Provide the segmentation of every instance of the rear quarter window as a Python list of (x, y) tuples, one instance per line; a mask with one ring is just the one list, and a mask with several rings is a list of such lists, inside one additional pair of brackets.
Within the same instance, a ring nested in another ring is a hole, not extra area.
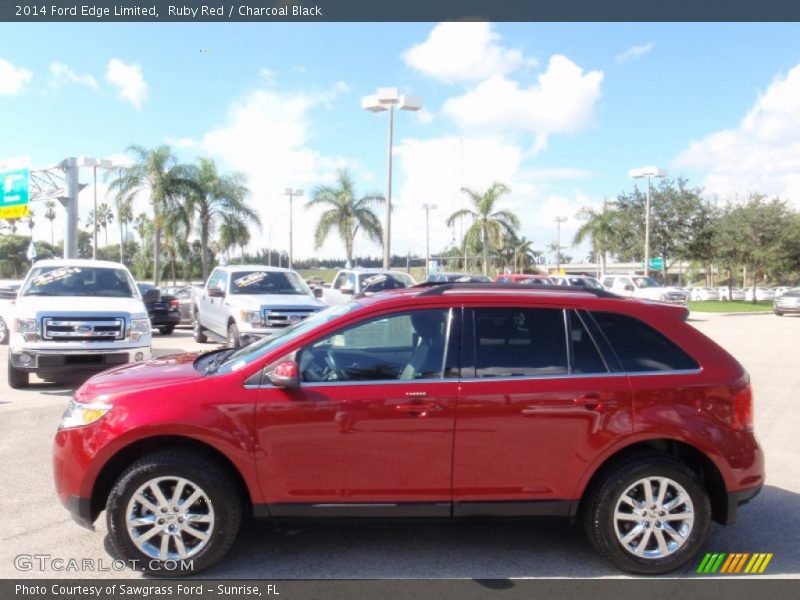
[(649, 325), (636, 318), (618, 313), (600, 312), (591, 312), (593, 317), (620, 361), (626, 372), (640, 372), (690, 370), (698, 369), (699, 365), (691, 356), (664, 335)]

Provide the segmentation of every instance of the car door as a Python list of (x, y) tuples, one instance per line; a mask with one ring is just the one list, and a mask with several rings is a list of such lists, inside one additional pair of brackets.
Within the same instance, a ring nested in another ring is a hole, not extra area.
[(567, 514), (587, 465), (601, 451), (632, 430), (630, 385), (626, 376), (598, 347), (598, 336), (576, 311), (553, 307), (524, 306), (478, 307), (465, 311), (462, 380), (454, 443), (454, 516), (489, 514), (520, 515)]
[(377, 315), (317, 339), (293, 353), (302, 383), (294, 390), (263, 385), (255, 418), (259, 445), (258, 470), (271, 515), (335, 515), (450, 516), (452, 473), (452, 446), (458, 388), (457, 369), (459, 335), (459, 316), (447, 308), (438, 308)]

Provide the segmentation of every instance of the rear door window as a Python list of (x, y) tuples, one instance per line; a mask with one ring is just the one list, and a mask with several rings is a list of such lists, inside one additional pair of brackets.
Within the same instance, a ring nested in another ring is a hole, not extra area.
[(479, 308), (474, 311), (475, 376), (480, 378), (549, 375), (568, 373), (568, 364), (564, 313), (561, 309), (529, 308)]
[(698, 369), (699, 365), (691, 356), (664, 335), (640, 320), (630, 316), (617, 313), (593, 311), (591, 314), (624, 368), (628, 372), (640, 372), (690, 370)]

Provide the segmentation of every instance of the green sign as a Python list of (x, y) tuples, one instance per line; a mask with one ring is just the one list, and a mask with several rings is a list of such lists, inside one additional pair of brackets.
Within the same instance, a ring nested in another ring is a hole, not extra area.
[(662, 257), (657, 257), (655, 258), (651, 258), (650, 261), (650, 269), (655, 270), (662, 270), (664, 266), (664, 262)]
[(3, 172), (0, 172), (0, 219), (9, 219), (20, 218), (28, 215), (29, 190), (30, 174), (29, 169), (17, 169)]

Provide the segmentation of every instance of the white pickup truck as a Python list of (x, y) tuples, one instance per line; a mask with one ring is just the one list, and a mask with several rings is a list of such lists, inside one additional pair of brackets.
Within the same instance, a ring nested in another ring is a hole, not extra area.
[(226, 340), (230, 347), (236, 348), (277, 332), (300, 321), (324, 308), (300, 276), (294, 270), (256, 265), (219, 266), (213, 270), (203, 290), (196, 294), (193, 308), (195, 341), (205, 344), (210, 336)]
[(615, 275), (604, 277), (602, 284), (611, 292), (618, 295), (685, 305), (688, 301), (688, 293), (680, 288), (667, 286), (663, 286), (650, 277), (627, 275)]
[(365, 293), (372, 293), (385, 290), (410, 287), (416, 285), (416, 281), (407, 273), (400, 271), (387, 271), (377, 268), (357, 268), (339, 270), (331, 286), (322, 289), (322, 301), (329, 305), (335, 305), (349, 303), (355, 296)]
[(27, 387), (31, 372), (52, 381), (80, 371), (95, 372), (119, 365), (149, 359), (151, 352), (151, 325), (141, 296), (130, 273), (123, 264), (104, 261), (60, 259), (39, 261), (33, 265), (20, 288), (11, 313), (8, 365), (8, 380), (10, 387), (17, 389)]

